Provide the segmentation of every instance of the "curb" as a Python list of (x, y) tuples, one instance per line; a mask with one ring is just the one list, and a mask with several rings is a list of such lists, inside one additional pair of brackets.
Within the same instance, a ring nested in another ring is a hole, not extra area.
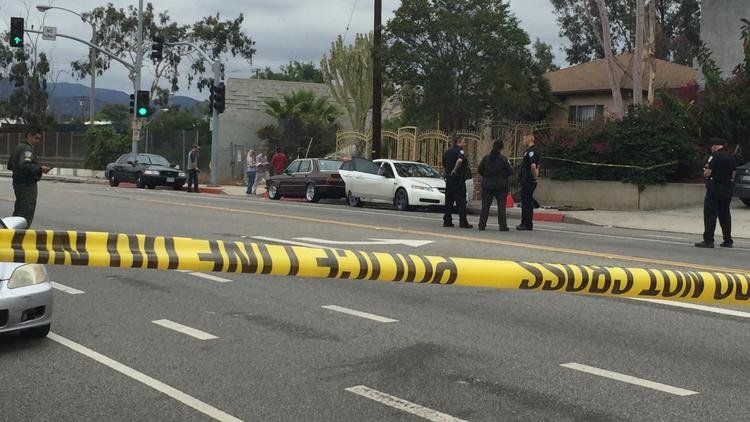
[[(221, 187), (213, 187), (203, 186), (199, 185), (199, 193), (216, 194), (227, 194)], [(118, 187), (128, 189), (133, 189), (137, 188), (135, 184), (127, 182), (121, 182)], [(175, 190), (170, 187), (166, 186), (157, 186), (156, 189), (159, 190), (171, 190), (169, 191)], [(187, 192), (183, 186), (183, 189), (177, 192)]]
[[(535, 211), (533, 214), (533, 221), (552, 222), (596, 226), (598, 225), (567, 214), (560, 212)], [(521, 209), (516, 207), (512, 208), (507, 208), (506, 213), (508, 217), (520, 218)], [(481, 208), (470, 207), (466, 210), (473, 215), (479, 215), (481, 211)], [(496, 207), (492, 207), (490, 210), (490, 216), (497, 216), (498, 211)]]

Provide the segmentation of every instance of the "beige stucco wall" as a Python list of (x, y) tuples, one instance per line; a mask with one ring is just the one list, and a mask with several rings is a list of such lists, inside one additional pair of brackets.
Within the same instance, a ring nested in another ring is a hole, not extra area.
[[(551, 114), (552, 123), (564, 123), (568, 121), (568, 106), (573, 105), (604, 105), (604, 116), (612, 115), (613, 101), (611, 94), (602, 92), (603, 93), (585, 94), (571, 94), (565, 95), (560, 106), (555, 106)], [(623, 100), (626, 105), (632, 103), (632, 93), (628, 91), (623, 91)]]
[[(325, 84), (278, 81), (255, 79), (247, 79), (231, 78), (227, 81), (226, 96), (226, 110), (220, 117), (219, 134), (220, 139), (219, 147), (220, 173), (216, 176), (221, 182), (231, 178), (232, 160), (237, 160), (237, 151), (232, 151), (232, 145), (240, 145), (255, 149), (264, 148), (264, 143), (257, 137), (257, 131), (263, 127), (275, 123), (274, 119), (265, 113), (264, 102), (269, 99), (280, 98), (295, 91), (306, 90), (311, 91), (317, 95), (332, 99), (330, 91)], [(342, 127), (347, 127), (349, 121), (343, 116), (338, 120)], [(235, 163), (235, 168), (239, 168), (239, 164)], [(345, 109), (339, 106), (340, 111)]]

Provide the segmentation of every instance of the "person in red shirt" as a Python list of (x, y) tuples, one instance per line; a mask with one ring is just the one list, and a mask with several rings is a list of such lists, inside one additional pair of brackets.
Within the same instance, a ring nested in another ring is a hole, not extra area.
[(287, 158), (280, 147), (276, 147), (276, 151), (271, 160), (272, 169), (274, 175), (282, 174), (286, 168), (288, 164)]

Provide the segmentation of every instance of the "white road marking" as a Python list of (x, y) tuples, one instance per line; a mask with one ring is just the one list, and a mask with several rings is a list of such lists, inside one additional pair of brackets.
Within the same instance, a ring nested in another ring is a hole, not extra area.
[(165, 319), (152, 321), (155, 324), (164, 327), (201, 340), (208, 340), (217, 339), (218, 337), (203, 331), (192, 328), (172, 321)]
[(49, 333), (47, 338), (96, 361), (124, 375), (142, 383), (218, 421), (227, 422), (242, 422), (241, 420), (226, 413), (189, 395), (151, 377), (129, 367), (110, 358), (54, 333)]
[(655, 299), (633, 298), (628, 298), (630, 299), (639, 301), (648, 302), (665, 305), (696, 310), (744, 318), (750, 318), (750, 313), (720, 308), (675, 301), (671, 301)]
[(314, 248), (321, 248), (322, 246), (320, 245), (309, 243), (287, 240), (269, 237), (261, 236), (253, 236), (253, 239), (277, 243), (299, 246)]
[(369, 238), (372, 240), (366, 241), (336, 241), (324, 239), (303, 237), (301, 238), (295, 238), (295, 240), (299, 240), (307, 242), (311, 242), (323, 244), (338, 245), (403, 245), (415, 247), (423, 246), (434, 242), (435, 241), (399, 239), (377, 239)]
[(603, 377), (652, 389), (668, 393), (679, 396), (688, 396), (698, 394), (698, 392), (693, 391), (671, 386), (664, 384), (635, 377), (619, 373), (593, 367), (576, 363), (568, 363), (566, 364), (561, 364), (560, 366)]
[(192, 271), (188, 270), (174, 270), (174, 271), (182, 273), (189, 273)]
[(322, 306), (322, 308), (351, 315), (363, 318), (385, 323), (398, 322), (397, 320), (368, 313), (354, 310), (347, 308), (337, 306), (333, 305), (328, 305), (326, 306)]
[(55, 282), (51, 282), (53, 288), (59, 290), (68, 294), (75, 295), (83, 294), (86, 292)]
[(452, 416), (399, 398), (362, 385), (351, 387), (346, 389), (346, 391), (353, 393), (372, 400), (393, 408), (400, 410), (433, 422), (466, 422), (463, 420)]
[(234, 281), (232, 280), (216, 276), (210, 274), (194, 272), (190, 272), (189, 275), (209, 280), (222, 283), (228, 283)]

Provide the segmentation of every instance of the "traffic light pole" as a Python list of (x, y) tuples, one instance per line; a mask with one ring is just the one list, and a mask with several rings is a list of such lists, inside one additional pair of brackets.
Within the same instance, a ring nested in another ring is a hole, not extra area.
[[(139, 4), (138, 27), (136, 49), (136, 60), (134, 68), (134, 89), (136, 93), (141, 89), (141, 76), (143, 53), (143, 0), (139, 0)], [(140, 106), (137, 103), (137, 97), (134, 109), (133, 119), (132, 142), (131, 148), (134, 160), (137, 160), (138, 144), (140, 137), (140, 133), (141, 123), (138, 118), (138, 110)]]
[[(211, 162), (209, 186), (217, 186), (217, 175), (219, 171), (220, 164), (218, 147), (219, 141), (219, 128), (220, 114), (216, 108), (212, 107), (212, 130), (211, 153)], [(211, 64), (213, 72), (213, 86), (218, 86), (222, 80), (221, 71), (221, 61), (217, 59), (215, 60), (195, 44), (188, 42), (166, 42), (165, 46), (186, 46), (190, 47), (200, 54), (203, 58)]]

